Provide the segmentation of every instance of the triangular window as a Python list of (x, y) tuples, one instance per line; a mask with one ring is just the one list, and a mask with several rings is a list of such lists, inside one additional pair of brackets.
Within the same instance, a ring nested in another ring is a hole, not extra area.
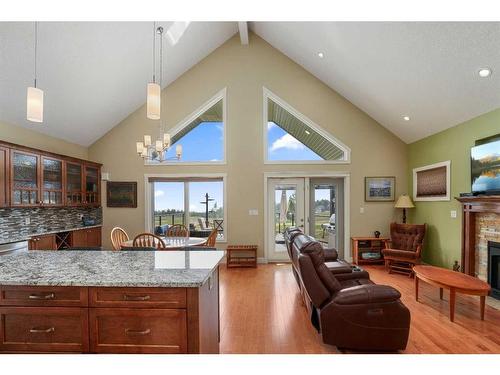
[[(225, 125), (224, 106), (225, 90), (223, 90), (187, 118), (171, 130), (171, 138), (172, 145), (168, 151), (166, 156), (170, 163), (174, 162), (179, 163), (222, 163), (225, 159), (225, 143), (224, 139), (225, 133)], [(176, 147), (178, 144), (182, 145), (182, 158), (178, 161), (175, 160)]]
[(266, 162), (276, 163), (277, 162), (315, 162), (344, 163), (349, 162), (350, 156), (350, 151), (348, 147), (323, 130), (317, 125), (266, 89), (264, 89), (266, 126), (265, 130), (267, 142), (266, 147)]

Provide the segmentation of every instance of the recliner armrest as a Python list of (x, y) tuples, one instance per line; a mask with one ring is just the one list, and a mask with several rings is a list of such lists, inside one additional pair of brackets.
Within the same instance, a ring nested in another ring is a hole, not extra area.
[(328, 249), (324, 249), (323, 251), (324, 253), (324, 257), (326, 262), (336, 261), (338, 258), (338, 253), (336, 249), (332, 248)]
[(332, 300), (335, 304), (342, 305), (368, 304), (375, 303), (391, 302), (399, 300), (401, 296), (400, 292), (394, 288), (386, 285), (377, 285), (362, 285), (344, 289), (338, 292)]
[(370, 279), (369, 273), (368, 272), (363, 270), (364, 271), (352, 271), (348, 273), (338, 273), (340, 274), (334, 273), (334, 275), (338, 281), (350, 280), (355, 279)]

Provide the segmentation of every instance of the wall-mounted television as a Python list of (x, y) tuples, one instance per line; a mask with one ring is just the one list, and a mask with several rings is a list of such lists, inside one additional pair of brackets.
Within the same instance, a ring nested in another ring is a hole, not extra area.
[(500, 140), (490, 142), (473, 147), (471, 148), (471, 178), (472, 186), (471, 190), (475, 194), (496, 195), (500, 195)]

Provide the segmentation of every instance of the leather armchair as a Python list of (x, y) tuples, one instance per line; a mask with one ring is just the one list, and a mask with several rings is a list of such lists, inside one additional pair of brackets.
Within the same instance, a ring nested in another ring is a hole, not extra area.
[(406, 349), (409, 332), (410, 320), (410, 311), (400, 302), (400, 293), (392, 287), (383, 285), (376, 285), (363, 274), (354, 271), (344, 279), (331, 273), (325, 265), (321, 248), (309, 245), (309, 251), (299, 253), (298, 259), (299, 279), (311, 304), (311, 321), (321, 334), (323, 342), (342, 348), (366, 351), (394, 351)]
[(421, 259), (426, 228), (426, 224), (419, 225), (411, 224), (405, 224), (391, 223), (390, 230), (391, 234), (390, 247), (382, 250), (386, 267), (389, 271), (389, 273), (393, 272), (402, 273), (411, 276), (413, 275), (413, 266), (420, 263)]

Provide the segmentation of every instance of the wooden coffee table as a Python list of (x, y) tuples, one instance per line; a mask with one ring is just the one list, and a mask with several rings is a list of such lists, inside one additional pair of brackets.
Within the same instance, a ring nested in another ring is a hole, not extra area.
[(440, 299), (443, 299), (443, 288), (449, 289), (450, 293), (449, 309), (450, 313), (450, 320), (454, 322), (455, 298), (457, 293), (480, 296), (480, 312), (481, 320), (484, 320), (485, 303), (485, 299), (491, 288), (489, 284), (479, 279), (459, 272), (437, 267), (425, 265), (416, 265), (413, 269), (415, 276), (415, 297), (418, 302), (418, 295), (419, 279), (440, 288)]

